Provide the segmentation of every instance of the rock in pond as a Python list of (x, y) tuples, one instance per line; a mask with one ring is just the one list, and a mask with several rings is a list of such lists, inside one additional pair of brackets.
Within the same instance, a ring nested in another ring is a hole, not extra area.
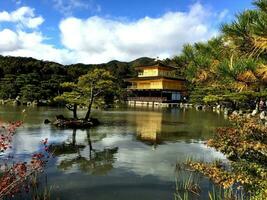
[(44, 124), (48, 124), (52, 122), (48, 119), (45, 119), (44, 122)]

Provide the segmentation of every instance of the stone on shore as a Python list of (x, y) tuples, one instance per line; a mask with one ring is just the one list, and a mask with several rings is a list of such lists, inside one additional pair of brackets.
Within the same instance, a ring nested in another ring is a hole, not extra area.
[(196, 105), (195, 109), (196, 107), (196, 110), (202, 110), (203, 108), (203, 106), (201, 105)]
[(238, 111), (234, 110), (236, 111), (233, 111), (232, 115), (237, 116), (239, 114)]
[(254, 110), (253, 110), (251, 114), (252, 116), (256, 116), (258, 114), (258, 110), (256, 109)]
[(265, 120), (266, 118), (266, 113), (267, 112), (263, 111), (259, 114), (261, 115), (259, 116), (261, 120)]

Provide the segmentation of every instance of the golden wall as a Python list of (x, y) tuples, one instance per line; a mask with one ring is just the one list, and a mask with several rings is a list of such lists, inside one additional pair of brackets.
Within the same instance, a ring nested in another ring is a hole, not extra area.
[(150, 69), (149, 67), (148, 69), (144, 69), (143, 71), (139, 73), (139, 77), (145, 77), (158, 76), (158, 74), (159, 70), (156, 68), (152, 68)]
[(158, 80), (151, 80), (141, 81), (137, 81), (136, 84), (137, 89), (162, 89), (179, 90), (185, 90), (185, 86), (183, 81), (179, 80), (168, 80), (160, 79)]
[(163, 89), (167, 89), (178, 90), (184, 90), (186, 89), (184, 81), (178, 80), (163, 80)]
[(172, 71), (160, 68), (156, 67), (158, 68), (153, 67), (155, 68), (144, 68), (142, 72), (139, 72), (138, 78), (139, 77), (146, 77), (161, 76), (171, 77), (175, 77), (175, 71), (171, 70)]
[(163, 89), (163, 82), (160, 80), (154, 80), (152, 81), (138, 81), (137, 84), (137, 89)]

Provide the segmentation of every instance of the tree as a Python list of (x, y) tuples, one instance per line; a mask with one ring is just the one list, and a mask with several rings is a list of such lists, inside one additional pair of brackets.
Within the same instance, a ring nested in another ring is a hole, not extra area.
[(5, 77), (1, 79), (0, 84), (0, 98), (7, 99), (11, 98), (12, 99), (16, 98), (17, 94), (17, 89), (15, 83), (15, 76), (11, 74), (7, 74), (4, 76)]
[(257, 0), (253, 2), (257, 9), (252, 10), (248, 10), (241, 13), (237, 15), (236, 20), (229, 24), (222, 25), (222, 31), (229, 41), (235, 45), (236, 49), (240, 51), (241, 54), (243, 54), (256, 57), (260, 57), (266, 60), (267, 48), (267, 37), (266, 33), (267, 29), (267, 0)]
[(114, 88), (115, 87), (114, 78), (110, 73), (109, 71), (102, 69), (95, 69), (91, 72), (87, 73), (87, 74), (80, 77), (77, 85), (80, 89), (82, 92), (83, 96), (87, 97), (87, 103), (88, 109), (84, 119), (86, 121), (88, 121), (90, 117), (91, 111), (92, 106), (94, 102), (94, 100), (102, 95), (106, 92), (111, 92)]
[(236, 91), (243, 92), (241, 91), (248, 90), (252, 90), (256, 88), (258, 88), (258, 83), (261, 83), (260, 82), (255, 75), (255, 72), (259, 65), (259, 61), (258, 63), (257, 60), (250, 58), (242, 57), (234, 58), (234, 56), (233, 56), (229, 59), (224, 59), (218, 66), (217, 72), (220, 78), (222, 83), (229, 86), (229, 88), (233, 88)]
[(110, 73), (110, 72), (104, 69), (94, 69), (93, 71), (89, 71), (86, 75), (80, 76), (77, 83), (71, 82), (66, 82), (60, 85), (67, 90), (63, 94), (56, 97), (54, 100), (64, 102), (69, 110), (73, 111), (73, 117), (77, 120), (77, 105), (84, 105), (88, 108), (85, 116), (83, 121), (88, 121), (90, 117), (91, 111), (92, 106), (96, 98), (100, 98), (106, 93), (112, 92), (114, 87), (115, 87), (114, 78)]
[[(233, 22), (222, 25), (221, 31), (221, 35), (206, 42), (200, 42), (193, 44), (188, 44), (184, 46), (181, 54), (173, 59), (177, 66), (181, 68), (184, 75), (190, 84), (190, 99), (194, 102), (216, 102), (222, 100), (230, 100), (241, 99), (242, 101), (246, 99), (250, 100), (251, 95), (246, 96), (243, 92), (255, 92), (260, 93), (264, 91), (267, 85), (267, 0), (254, 0), (255, 9), (247, 10), (238, 14)], [(230, 92), (234, 94), (229, 96)]]
[(205, 84), (209, 85), (212, 82), (216, 82), (218, 79), (217, 72), (217, 68), (222, 59), (231, 57), (230, 56), (231, 51), (229, 46), (225, 44), (223, 37), (219, 37), (217, 38), (213, 38), (206, 43), (200, 42), (193, 45), (188, 44), (184, 46), (181, 55), (174, 58), (174, 60), (180, 68), (181, 66), (184, 73), (184, 76), (191, 82), (198, 85), (201, 84)]
[(28, 84), (24, 86), (21, 89), (20, 94), (23, 100), (29, 101), (40, 100), (40, 88), (38, 86), (30, 84)]
[(70, 82), (66, 82), (61, 84), (62, 89), (67, 90), (62, 94), (54, 98), (55, 101), (63, 103), (67, 109), (73, 112), (73, 117), (74, 119), (78, 119), (77, 110), (78, 105), (84, 105), (85, 100), (81, 94), (82, 94), (82, 92), (78, 86), (77, 85), (77, 84)]

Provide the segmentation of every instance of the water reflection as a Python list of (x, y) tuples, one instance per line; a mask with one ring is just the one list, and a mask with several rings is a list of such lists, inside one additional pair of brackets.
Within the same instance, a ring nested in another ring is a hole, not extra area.
[(142, 141), (146, 141), (152, 144), (158, 144), (162, 142), (160, 136), (161, 130), (162, 132), (162, 127), (163, 113), (161, 112), (150, 112), (152, 113), (147, 113), (144, 115), (140, 116), (136, 116), (136, 135), (138, 139)]
[[(206, 112), (206, 118), (203, 118), (203, 111), (202, 113), (190, 110), (187, 111), (178, 109), (171, 109), (171, 110), (148, 112), (143, 111), (139, 112), (134, 115), (134, 127), (135, 125), (137, 139), (146, 143), (156, 146), (165, 142), (175, 142), (182, 141), (190, 143), (194, 142), (198, 142), (210, 137), (210, 136), (222, 120), (220, 115), (212, 115), (213, 113)], [(132, 120), (132, 116), (129, 116), (128, 122)]]
[[(54, 144), (50, 145), (50, 151), (54, 153), (55, 156), (61, 156), (61, 160), (58, 165), (58, 168), (65, 171), (69, 171), (76, 166), (80, 171), (85, 172), (89, 174), (96, 175), (104, 175), (108, 173), (113, 168), (113, 164), (115, 161), (114, 154), (118, 153), (118, 147), (111, 148), (97, 149), (93, 148), (90, 134), (90, 130), (86, 130), (87, 141), (88, 155), (84, 150), (83, 155), (81, 151), (87, 146), (81, 144), (77, 144), (76, 140), (77, 130), (73, 130), (71, 143), (66, 143), (65, 141), (61, 144)], [(71, 158), (67, 155), (72, 154)]]

